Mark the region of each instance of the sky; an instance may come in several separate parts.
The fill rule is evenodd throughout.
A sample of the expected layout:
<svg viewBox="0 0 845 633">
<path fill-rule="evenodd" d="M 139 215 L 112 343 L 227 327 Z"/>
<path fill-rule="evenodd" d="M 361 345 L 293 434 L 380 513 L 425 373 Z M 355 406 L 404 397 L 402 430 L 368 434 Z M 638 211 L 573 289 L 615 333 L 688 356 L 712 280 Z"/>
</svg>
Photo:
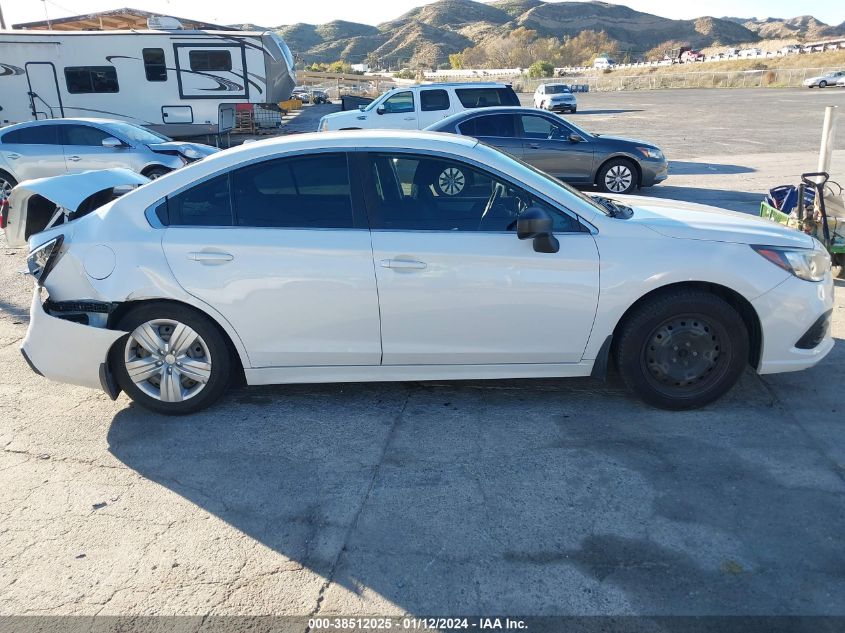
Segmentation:
<svg viewBox="0 0 845 633">
<path fill-rule="evenodd" d="M 50 19 L 119 8 L 127 6 L 153 12 L 190 18 L 215 23 L 228 24 L 249 22 L 269 27 L 300 22 L 322 23 L 338 19 L 371 24 L 376 24 L 393 19 L 410 9 L 428 2 L 424 0 L 363 0 L 321 0 L 282 2 L 263 0 L 240 0 L 236 3 L 219 0 L 124 0 L 0 0 L 7 25 L 45 19 L 45 8 Z M 704 15 L 746 17 L 792 17 L 807 13 L 829 24 L 839 24 L 845 21 L 845 4 L 840 0 L 810 0 L 800 3 L 792 0 L 709 0 L 705 3 L 687 0 L 632 0 L 622 3 L 634 9 L 676 19 L 687 19 Z"/>
</svg>

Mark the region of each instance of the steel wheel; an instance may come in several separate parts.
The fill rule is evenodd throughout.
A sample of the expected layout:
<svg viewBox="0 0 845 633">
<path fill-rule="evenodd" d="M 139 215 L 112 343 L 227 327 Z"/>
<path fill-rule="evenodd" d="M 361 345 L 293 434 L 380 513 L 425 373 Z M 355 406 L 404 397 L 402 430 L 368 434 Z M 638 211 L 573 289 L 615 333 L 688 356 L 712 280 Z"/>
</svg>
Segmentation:
<svg viewBox="0 0 845 633">
<path fill-rule="evenodd" d="M 191 399 L 203 390 L 211 377 L 212 361 L 209 346 L 197 332 L 183 323 L 170 319 L 158 319 L 144 322 L 132 331 L 127 340 L 124 351 L 124 361 L 126 372 L 136 387 L 150 397 L 161 402 L 174 403 Z"/>
<path fill-rule="evenodd" d="M 633 173 L 630 167 L 623 163 L 618 163 L 611 166 L 604 175 L 604 185 L 607 190 L 614 193 L 622 193 L 627 191 L 631 188 L 634 178 Z"/>
<path fill-rule="evenodd" d="M 460 194 L 463 190 L 466 184 L 466 179 L 464 173 L 459 169 L 455 167 L 446 167 L 440 174 L 438 178 L 438 188 L 444 195 L 452 196 Z"/>
<path fill-rule="evenodd" d="M 687 315 L 673 318 L 662 323 L 651 333 L 643 350 L 643 361 L 648 379 L 664 390 L 671 392 L 680 392 L 696 390 L 721 374 L 718 370 L 723 363 L 722 344 L 718 330 L 707 320 L 699 315 Z"/>
</svg>

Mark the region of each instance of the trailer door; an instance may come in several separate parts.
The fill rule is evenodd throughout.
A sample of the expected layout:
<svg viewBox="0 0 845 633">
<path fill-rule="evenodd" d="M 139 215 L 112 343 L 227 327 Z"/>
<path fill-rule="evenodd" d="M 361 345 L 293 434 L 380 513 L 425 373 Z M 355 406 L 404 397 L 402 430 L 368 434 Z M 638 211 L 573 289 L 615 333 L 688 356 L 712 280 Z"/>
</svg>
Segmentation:
<svg viewBox="0 0 845 633">
<path fill-rule="evenodd" d="M 244 46 L 236 44 L 174 44 L 178 84 L 181 99 L 245 99 L 249 97 L 249 89 L 246 73 L 246 59 Z"/>
<path fill-rule="evenodd" d="M 59 118 L 64 117 L 63 106 L 59 90 L 58 79 L 54 65 L 50 62 L 27 62 L 25 66 L 29 89 L 29 97 L 32 114 L 34 119 L 42 119 Z"/>
</svg>

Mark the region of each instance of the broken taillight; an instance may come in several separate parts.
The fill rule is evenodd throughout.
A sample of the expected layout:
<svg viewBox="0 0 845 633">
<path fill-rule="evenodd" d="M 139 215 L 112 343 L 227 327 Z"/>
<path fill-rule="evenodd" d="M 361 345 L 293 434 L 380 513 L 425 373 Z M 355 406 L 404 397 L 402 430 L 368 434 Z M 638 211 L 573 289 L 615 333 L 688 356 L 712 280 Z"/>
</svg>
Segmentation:
<svg viewBox="0 0 845 633">
<path fill-rule="evenodd" d="M 5 229 L 7 224 L 8 213 L 9 207 L 8 199 L 4 197 L 0 203 L 0 229 Z"/>
</svg>

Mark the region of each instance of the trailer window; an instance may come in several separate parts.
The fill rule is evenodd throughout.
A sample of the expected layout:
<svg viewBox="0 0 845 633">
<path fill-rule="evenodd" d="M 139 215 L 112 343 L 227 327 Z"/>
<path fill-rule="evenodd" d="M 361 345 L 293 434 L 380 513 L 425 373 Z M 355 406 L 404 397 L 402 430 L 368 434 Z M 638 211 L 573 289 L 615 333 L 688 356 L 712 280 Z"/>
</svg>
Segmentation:
<svg viewBox="0 0 845 633">
<path fill-rule="evenodd" d="M 152 82 L 167 81 L 167 72 L 165 60 L 164 50 L 160 48 L 144 48 L 142 52 L 146 78 L 147 80 Z"/>
<path fill-rule="evenodd" d="M 119 87 L 116 70 L 113 66 L 86 66 L 84 67 L 66 67 L 64 71 L 68 92 L 72 94 L 95 93 L 115 93 L 119 91 Z"/>
<path fill-rule="evenodd" d="M 189 52 L 190 67 L 192 71 L 232 71 L 232 66 L 231 53 L 227 50 L 193 50 Z"/>
</svg>

